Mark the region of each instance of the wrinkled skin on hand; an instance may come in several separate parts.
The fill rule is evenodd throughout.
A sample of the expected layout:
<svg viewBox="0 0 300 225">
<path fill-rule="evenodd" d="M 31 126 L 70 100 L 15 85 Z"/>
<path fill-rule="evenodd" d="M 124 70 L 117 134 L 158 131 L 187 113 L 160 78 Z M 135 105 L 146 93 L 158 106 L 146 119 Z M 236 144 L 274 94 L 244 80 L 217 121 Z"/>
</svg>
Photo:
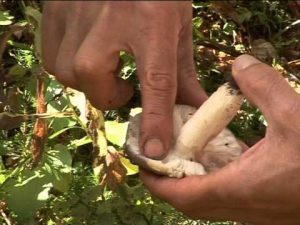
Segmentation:
<svg viewBox="0 0 300 225">
<path fill-rule="evenodd" d="M 249 56 L 243 55 L 236 59 L 233 65 L 233 73 L 234 77 L 245 96 L 253 103 L 261 109 L 269 124 L 265 138 L 248 150 L 242 157 L 215 173 L 203 176 L 187 177 L 183 179 L 172 179 L 164 177 L 160 177 L 144 172 L 142 178 L 146 185 L 154 195 L 170 203 L 176 208 L 192 218 L 218 220 L 223 219 L 249 222 L 260 225 L 293 225 L 300 224 L 300 175 L 300 96 L 289 85 L 280 74 L 270 67 Z"/>
<path fill-rule="evenodd" d="M 182 104 L 198 106 L 206 99 L 206 95 L 198 83 L 194 66 L 192 44 L 192 9 L 190 1 L 159 2 L 151 1 L 56 1 L 47 1 L 45 5 L 43 16 L 43 36 L 42 45 L 44 65 L 47 71 L 55 75 L 58 80 L 65 85 L 83 91 L 87 96 L 94 106 L 104 110 L 118 107 L 124 105 L 132 96 L 133 90 L 131 85 L 117 76 L 121 66 L 119 58 L 120 51 L 125 51 L 135 56 L 142 93 L 143 114 L 141 132 L 141 145 L 148 157 L 161 158 L 165 156 L 170 146 L 172 130 L 172 114 L 175 101 Z"/>
</svg>

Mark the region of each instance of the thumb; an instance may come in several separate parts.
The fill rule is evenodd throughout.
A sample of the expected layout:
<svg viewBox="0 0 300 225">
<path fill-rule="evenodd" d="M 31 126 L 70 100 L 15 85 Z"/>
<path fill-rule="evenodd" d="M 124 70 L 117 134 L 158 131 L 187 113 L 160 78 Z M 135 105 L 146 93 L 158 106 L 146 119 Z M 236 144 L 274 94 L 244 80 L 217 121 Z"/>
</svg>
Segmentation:
<svg viewBox="0 0 300 225">
<path fill-rule="evenodd" d="M 235 60 L 232 67 L 233 76 L 241 90 L 247 99 L 260 108 L 262 112 L 265 116 L 269 124 L 277 126 L 288 121 L 293 121 L 300 109 L 299 106 L 299 96 L 290 86 L 287 81 L 283 78 L 281 74 L 271 67 L 259 61 L 253 57 L 248 55 L 242 55 Z"/>
</svg>

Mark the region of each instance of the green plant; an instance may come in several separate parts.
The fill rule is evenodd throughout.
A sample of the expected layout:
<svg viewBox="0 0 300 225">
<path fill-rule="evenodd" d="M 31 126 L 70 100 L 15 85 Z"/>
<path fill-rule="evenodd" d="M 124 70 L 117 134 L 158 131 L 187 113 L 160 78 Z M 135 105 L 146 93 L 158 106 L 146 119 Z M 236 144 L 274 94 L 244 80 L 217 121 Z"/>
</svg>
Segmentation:
<svg viewBox="0 0 300 225">
<path fill-rule="evenodd" d="M 134 59 L 128 54 L 123 52 L 119 54 L 124 64 L 120 76 L 131 81 L 135 88 L 135 95 L 128 104 L 120 109 L 101 112 L 90 106 L 83 94 L 63 87 L 54 78 L 43 71 L 40 56 L 40 34 L 41 2 L 32 1 L 1 1 L 0 6 L 0 183 L 0 223 L 5 224 L 130 224 L 138 225 L 143 224 L 193 224 L 230 225 L 236 223 L 226 222 L 193 221 L 186 218 L 170 206 L 152 197 L 139 181 L 137 167 L 131 164 L 125 156 L 122 148 L 125 137 L 125 132 L 130 114 L 140 111 L 141 100 Z M 201 84 L 209 94 L 226 81 L 232 60 L 241 53 L 255 53 L 268 63 L 279 69 L 290 83 L 298 90 L 299 78 L 299 58 L 300 54 L 299 41 L 300 30 L 297 15 L 290 7 L 288 1 L 258 1 L 232 1 L 222 4 L 223 1 L 209 1 L 193 2 L 194 18 L 194 44 L 195 60 Z M 259 110 L 245 101 L 242 109 L 229 127 L 239 137 L 251 145 L 264 135 L 266 123 Z M 264 39 L 257 45 L 253 44 L 256 39 Z M 268 48 L 275 48 L 275 55 L 271 54 Z"/>
</svg>

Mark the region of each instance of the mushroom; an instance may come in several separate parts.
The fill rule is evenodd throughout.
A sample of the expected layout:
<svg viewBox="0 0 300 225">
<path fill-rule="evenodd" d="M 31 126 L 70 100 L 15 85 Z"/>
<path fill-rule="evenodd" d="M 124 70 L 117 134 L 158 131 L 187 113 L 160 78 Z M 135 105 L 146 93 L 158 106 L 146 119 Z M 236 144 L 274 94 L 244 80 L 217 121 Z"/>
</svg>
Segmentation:
<svg viewBox="0 0 300 225">
<path fill-rule="evenodd" d="M 125 149 L 127 154 L 133 163 L 137 164 L 144 169 L 149 170 L 155 173 L 172 177 L 180 178 L 185 176 L 198 175 L 203 175 L 210 172 L 216 171 L 239 157 L 243 151 L 243 147 L 235 136 L 226 127 L 238 111 L 243 101 L 243 97 L 240 92 L 233 83 L 225 83 L 204 102 L 198 110 L 193 107 L 185 105 L 175 105 L 174 109 L 173 118 L 174 129 L 173 134 L 173 147 L 171 148 L 167 157 L 162 160 L 155 160 L 144 156 L 140 150 L 139 143 L 139 128 L 141 115 L 139 114 L 130 118 Z"/>
</svg>

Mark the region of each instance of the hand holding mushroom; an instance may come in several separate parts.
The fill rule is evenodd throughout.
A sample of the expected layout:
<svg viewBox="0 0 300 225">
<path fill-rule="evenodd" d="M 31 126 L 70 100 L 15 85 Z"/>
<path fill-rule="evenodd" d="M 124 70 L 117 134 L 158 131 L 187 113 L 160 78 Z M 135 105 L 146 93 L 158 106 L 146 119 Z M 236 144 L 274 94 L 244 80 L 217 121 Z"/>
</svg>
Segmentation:
<svg viewBox="0 0 300 225">
<path fill-rule="evenodd" d="M 166 158 L 162 160 L 155 160 L 145 157 L 140 149 L 139 144 L 139 135 L 140 115 L 134 116 L 130 121 L 127 136 L 126 147 L 127 153 L 134 162 L 143 168 L 159 174 L 180 178 L 184 176 L 199 175 L 218 170 L 241 155 L 243 148 L 239 142 L 229 130 L 224 129 L 236 113 L 242 104 L 243 97 L 233 82 L 227 83 L 220 87 L 209 99 L 204 102 L 198 110 L 193 107 L 182 105 L 176 105 L 174 109 L 173 118 L 173 145 Z"/>
<path fill-rule="evenodd" d="M 264 225 L 296 225 L 300 223 L 300 181 L 299 177 L 300 171 L 300 96 L 289 85 L 280 74 L 270 67 L 250 56 L 244 55 L 237 58 L 233 65 L 233 75 L 244 96 L 261 109 L 269 124 L 265 138 L 249 149 L 237 160 L 218 171 L 204 176 L 191 176 L 180 179 L 174 179 L 163 176 L 157 176 L 148 172 L 142 172 L 142 178 L 145 184 L 154 195 L 168 202 L 191 218 L 196 218 L 216 220 L 232 220 L 249 222 Z"/>
<path fill-rule="evenodd" d="M 192 33 L 192 8 L 191 1 L 46 1 L 44 6 L 43 17 L 42 49 L 44 65 L 47 71 L 56 76 L 59 81 L 65 85 L 83 91 L 94 106 L 102 110 L 116 108 L 122 106 L 132 97 L 133 89 L 129 82 L 117 77 L 122 65 L 120 58 L 120 51 L 124 51 L 134 56 L 136 62 L 139 80 L 141 85 L 142 103 L 144 112 L 141 124 L 141 136 L 140 143 L 146 155 L 157 158 L 162 158 L 166 155 L 170 145 L 172 136 L 172 115 L 175 102 L 191 105 L 198 107 L 207 97 L 197 81 L 193 58 Z"/>
</svg>

